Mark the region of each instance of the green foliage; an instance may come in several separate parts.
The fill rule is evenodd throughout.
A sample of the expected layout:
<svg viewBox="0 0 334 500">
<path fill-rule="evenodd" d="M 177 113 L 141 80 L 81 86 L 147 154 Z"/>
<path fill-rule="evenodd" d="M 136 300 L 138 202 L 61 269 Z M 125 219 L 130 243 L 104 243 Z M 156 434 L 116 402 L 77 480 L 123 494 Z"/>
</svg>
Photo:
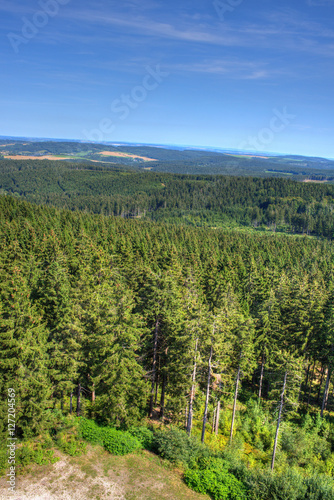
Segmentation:
<svg viewBox="0 0 334 500">
<path fill-rule="evenodd" d="M 269 471 L 265 472 L 254 472 L 250 474 L 245 482 L 248 489 L 248 496 L 249 500 L 304 500 L 307 489 L 302 476 L 293 470 L 289 470 L 285 473 L 275 474 Z"/>
<path fill-rule="evenodd" d="M 120 431 L 115 429 L 107 428 L 102 429 L 103 440 L 103 444 L 104 448 L 112 454 L 117 455 L 124 455 L 138 450 L 142 448 L 142 444 L 137 438 L 133 436 L 128 432 Z"/>
<path fill-rule="evenodd" d="M 15 457 L 15 465 L 17 473 L 19 473 L 28 466 L 32 464 L 43 465 L 52 464 L 58 461 L 58 457 L 54 455 L 54 451 L 52 448 L 53 442 L 49 435 L 45 435 L 33 440 L 26 440 L 22 442 L 18 442 L 17 445 Z M 0 454 L 0 476 L 5 475 L 8 471 L 9 466 L 8 461 L 8 457 L 6 449 L 6 443 L 2 443 Z"/>
<path fill-rule="evenodd" d="M 197 469 L 189 469 L 185 472 L 184 479 L 188 486 L 199 493 L 208 494 L 215 500 L 246 500 L 246 492 L 242 483 L 232 474 L 228 472 L 227 464 L 221 459 L 210 459 L 203 462 L 201 468 Z"/>
<path fill-rule="evenodd" d="M 153 448 L 159 455 L 173 463 L 181 464 L 185 467 L 194 467 L 196 463 L 200 458 L 209 457 L 210 453 L 209 449 L 204 445 L 202 445 L 195 437 L 190 437 L 183 431 L 176 428 L 172 428 L 170 429 L 156 432 L 154 437 Z"/>
<path fill-rule="evenodd" d="M 84 454 L 86 451 L 86 444 L 80 439 L 76 436 L 72 434 L 68 434 L 68 432 L 64 432 L 59 434 L 56 443 L 58 448 L 66 454 L 72 456 L 78 456 Z"/>
<path fill-rule="evenodd" d="M 270 472 L 255 472 L 249 473 L 245 481 L 247 489 L 248 500 L 330 500 L 334 498 L 334 482 L 332 478 L 320 475 L 314 475 L 306 478 L 296 471 L 291 469 L 284 472 L 274 474 Z"/>
<path fill-rule="evenodd" d="M 138 427 L 129 427 L 128 432 L 138 440 L 145 449 L 150 450 L 152 449 L 154 440 L 154 435 L 153 431 L 152 431 L 146 427 L 142 426 Z"/>
<path fill-rule="evenodd" d="M 103 437 L 102 428 L 97 425 L 93 420 L 83 418 L 79 418 L 79 424 L 80 434 L 82 438 L 89 442 L 93 444 L 98 444 L 103 445 Z"/>
<path fill-rule="evenodd" d="M 16 196 L 20 196 L 31 202 L 51 204 L 59 208 L 65 207 L 72 210 L 88 210 L 93 213 L 126 217 L 147 218 L 192 226 L 231 227 L 237 226 L 261 229 L 265 227 L 275 230 L 300 234 L 313 234 L 333 238 L 334 220 L 332 212 L 334 195 L 333 185 L 327 184 L 303 183 L 274 177 L 269 179 L 230 176 L 230 167 L 222 166 L 222 162 L 233 163 L 233 174 L 238 175 L 267 172 L 267 168 L 263 166 L 263 160 L 250 160 L 215 154 L 210 159 L 203 157 L 204 165 L 190 163 L 190 168 L 179 162 L 175 165 L 149 164 L 157 170 L 168 171 L 178 171 L 181 175 L 159 172 L 132 171 L 109 166 L 85 164 L 74 164 L 63 162 L 0 160 L 0 188 L 3 192 Z M 192 153 L 168 151 L 173 155 Z M 92 155 L 93 160 L 101 160 L 100 155 Z M 204 152 L 192 152 L 196 156 L 201 156 Z M 244 163 L 244 167 L 238 168 L 239 163 Z M 153 154 L 162 153 L 155 149 Z M 197 175 L 183 175 L 190 172 Z M 208 175 L 221 173 L 228 175 Z M 303 166 L 303 174 L 307 171 Z"/>
<path fill-rule="evenodd" d="M 109 427 L 100 427 L 93 421 L 81 418 L 80 421 L 80 432 L 83 439 L 95 444 L 102 444 L 106 450 L 115 455 L 124 455 L 133 452 L 142 448 L 143 446 L 141 442 L 129 432 L 120 431 Z"/>
</svg>

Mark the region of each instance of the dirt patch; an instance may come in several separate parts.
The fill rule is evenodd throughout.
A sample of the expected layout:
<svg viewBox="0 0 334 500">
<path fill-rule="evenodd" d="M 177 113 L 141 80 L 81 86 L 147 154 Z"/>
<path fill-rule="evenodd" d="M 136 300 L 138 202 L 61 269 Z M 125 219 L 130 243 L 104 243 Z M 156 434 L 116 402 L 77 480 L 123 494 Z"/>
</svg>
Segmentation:
<svg viewBox="0 0 334 500">
<path fill-rule="evenodd" d="M 146 161 L 156 161 L 158 160 L 142 156 L 135 155 L 127 153 L 119 152 L 103 151 L 98 153 L 99 154 L 103 156 L 110 156 L 119 157 L 136 159 L 140 159 Z"/>
<path fill-rule="evenodd" d="M 303 180 L 303 182 L 308 183 L 326 183 L 329 181 L 325 180 L 318 180 L 307 179 Z"/>
<path fill-rule="evenodd" d="M 17 476 L 16 493 L 9 496 L 5 477 L 0 479 L 0 500 L 11 498 L 15 500 L 171 500 L 210 500 L 207 496 L 198 494 L 187 488 L 182 481 L 180 472 L 174 470 L 154 454 L 145 451 L 121 457 L 112 456 L 101 447 L 88 445 L 86 454 L 80 457 L 68 457 L 57 451 L 56 453 L 60 459 L 56 464 L 44 466 L 33 466 L 27 475 Z"/>
<path fill-rule="evenodd" d="M 258 155 L 242 154 L 237 154 L 224 153 L 229 156 L 239 157 L 252 158 L 256 158 L 269 159 L 269 157 L 265 156 Z"/>
<path fill-rule="evenodd" d="M 49 155 L 37 156 L 16 155 L 15 155 L 5 155 L 4 157 L 5 159 L 22 160 L 26 160 L 30 159 L 37 160 L 46 160 L 44 159 L 53 160 L 69 160 L 73 158 L 69 157 L 57 157 Z"/>
</svg>

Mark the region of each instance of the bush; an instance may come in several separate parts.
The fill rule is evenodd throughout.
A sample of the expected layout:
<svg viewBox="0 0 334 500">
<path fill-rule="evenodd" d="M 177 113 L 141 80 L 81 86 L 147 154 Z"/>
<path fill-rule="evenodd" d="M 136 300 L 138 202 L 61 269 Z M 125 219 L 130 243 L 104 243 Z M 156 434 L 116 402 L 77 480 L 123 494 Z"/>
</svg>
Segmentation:
<svg viewBox="0 0 334 500">
<path fill-rule="evenodd" d="M 205 466 L 205 468 L 195 469 L 189 469 L 185 472 L 184 479 L 187 485 L 198 493 L 208 494 L 215 500 L 246 500 L 245 488 L 241 482 L 232 474 L 228 472 L 227 464 L 221 459 L 214 459 L 202 460 L 201 467 Z"/>
<path fill-rule="evenodd" d="M 108 427 L 99 427 L 94 421 L 82 418 L 80 420 L 80 431 L 82 438 L 94 444 L 98 444 L 103 445 L 106 450 L 115 455 L 123 455 L 130 453 L 143 447 L 141 442 L 135 437 L 128 432 L 121 431 Z"/>
<path fill-rule="evenodd" d="M 189 437 L 185 432 L 178 429 L 172 429 L 165 431 L 159 431 L 155 434 L 153 444 L 153 450 L 163 458 L 177 464 L 182 464 L 186 467 L 194 467 L 199 459 L 205 457 L 209 457 L 211 453 L 209 449 L 195 438 L 193 437 Z"/>
<path fill-rule="evenodd" d="M 112 454 L 117 455 L 124 455 L 140 449 L 142 448 L 142 445 L 138 439 L 130 434 L 129 432 L 125 432 L 110 428 L 103 428 L 103 444 L 104 448 Z"/>
<path fill-rule="evenodd" d="M 283 473 L 273 473 L 269 471 L 263 472 L 253 472 L 246 481 L 246 485 L 248 486 L 248 496 L 249 500 L 305 500 L 307 488 L 301 475 L 291 469 L 290 471 Z"/>
<path fill-rule="evenodd" d="M 35 441 L 27 441 L 18 446 L 16 452 L 16 463 L 18 467 L 23 466 L 23 467 L 29 465 L 33 463 L 39 465 L 44 465 L 57 462 L 59 458 L 54 456 L 54 451 L 46 447 L 43 442 Z"/>
<path fill-rule="evenodd" d="M 132 427 L 128 429 L 128 432 L 133 436 L 138 439 L 138 441 L 142 444 L 143 448 L 150 450 L 151 450 L 153 446 L 154 436 L 153 431 L 152 431 L 146 427 L 142 426 L 140 427 Z"/>
<path fill-rule="evenodd" d="M 310 478 L 306 478 L 305 482 L 307 489 L 307 491 L 305 496 L 305 500 L 332 500 L 334 497 L 334 482 L 332 478 L 327 477 L 323 475 L 315 476 Z"/>
<path fill-rule="evenodd" d="M 98 444 L 103 445 L 103 436 L 101 432 L 102 427 L 101 429 L 93 420 L 86 419 L 84 418 L 80 418 L 79 428 L 82 438 L 89 442 L 93 444 Z"/>
<path fill-rule="evenodd" d="M 81 455 L 86 452 L 86 444 L 73 434 L 61 433 L 57 439 L 57 447 L 66 454 L 72 456 L 77 456 Z"/>
</svg>

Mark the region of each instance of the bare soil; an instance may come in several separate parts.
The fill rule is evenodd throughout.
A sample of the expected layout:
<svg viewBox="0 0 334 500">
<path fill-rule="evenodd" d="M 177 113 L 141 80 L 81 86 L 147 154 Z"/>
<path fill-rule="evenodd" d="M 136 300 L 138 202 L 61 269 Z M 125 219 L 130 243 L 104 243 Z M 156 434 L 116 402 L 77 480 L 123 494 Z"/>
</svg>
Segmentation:
<svg viewBox="0 0 334 500">
<path fill-rule="evenodd" d="M 181 472 L 173 469 L 165 462 L 155 455 L 146 451 L 121 457 L 112 456 L 101 447 L 88 445 L 86 454 L 80 457 L 72 457 L 66 456 L 57 451 L 60 460 L 53 465 L 41 466 L 33 465 L 26 474 L 18 476 L 16 480 L 16 490 L 14 494 L 8 492 L 6 478 L 0 478 L 0 500 L 6 500 L 10 498 L 17 500 L 135 500 L 209 500 L 208 496 L 198 494 L 187 488 L 182 481 Z"/>
</svg>

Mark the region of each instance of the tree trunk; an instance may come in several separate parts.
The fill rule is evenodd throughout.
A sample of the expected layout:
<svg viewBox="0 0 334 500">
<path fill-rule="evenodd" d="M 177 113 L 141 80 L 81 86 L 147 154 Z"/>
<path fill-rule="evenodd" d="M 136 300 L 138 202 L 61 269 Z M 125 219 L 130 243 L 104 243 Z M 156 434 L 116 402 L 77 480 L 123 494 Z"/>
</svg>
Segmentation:
<svg viewBox="0 0 334 500">
<path fill-rule="evenodd" d="M 308 408 L 310 401 L 311 392 L 312 388 L 312 383 L 314 378 L 314 374 L 315 366 L 316 363 L 314 362 L 312 370 L 311 377 L 309 385 L 308 395 L 307 404 L 307 408 Z"/>
<path fill-rule="evenodd" d="M 283 389 L 281 395 L 281 399 L 279 413 L 277 423 L 276 433 L 275 438 L 273 452 L 271 466 L 271 470 L 273 470 L 275 461 L 276 451 L 278 439 L 279 430 L 282 412 L 283 408 L 284 400 L 284 396 L 286 385 L 287 376 L 287 372 L 286 370 L 284 377 Z"/>
<path fill-rule="evenodd" d="M 329 388 L 331 372 L 330 374 L 330 368 L 328 368 L 327 373 L 326 383 L 323 398 L 321 412 L 321 418 L 323 418 L 323 413 L 326 408 L 328 399 Z"/>
<path fill-rule="evenodd" d="M 161 392 L 160 409 L 160 417 L 162 420 L 164 416 L 165 398 L 166 380 L 166 373 L 164 369 L 163 375 L 162 388 Z"/>
<path fill-rule="evenodd" d="M 153 414 L 153 410 L 155 391 L 156 378 L 156 374 L 157 370 L 156 371 L 157 357 L 158 341 L 159 323 L 159 319 L 156 320 L 156 321 L 154 333 L 153 346 L 153 357 L 152 374 L 152 378 L 151 393 L 149 409 L 149 417 L 151 418 Z"/>
<path fill-rule="evenodd" d="M 81 405 L 80 401 L 81 391 L 81 385 L 82 384 L 78 383 L 77 392 L 77 405 L 76 410 L 77 416 L 80 416 Z"/>
<path fill-rule="evenodd" d="M 92 393 L 91 397 L 92 395 L 92 404 L 96 403 L 95 402 L 95 386 L 93 382 L 93 388 Z"/>
<path fill-rule="evenodd" d="M 157 375 L 157 378 L 155 386 L 155 392 L 154 405 L 158 404 L 157 403 L 158 396 L 159 380 L 159 372 Z"/>
<path fill-rule="evenodd" d="M 73 399 L 73 394 L 71 391 L 70 396 L 70 414 L 72 414 L 73 408 L 72 397 Z"/>
<path fill-rule="evenodd" d="M 233 432 L 235 416 L 237 399 L 238 395 L 238 391 L 240 376 L 240 366 L 239 364 L 237 375 L 235 390 L 235 393 L 233 407 L 232 418 L 230 434 L 230 443 L 232 443 L 233 436 Z"/>
<path fill-rule="evenodd" d="M 61 392 L 61 410 L 63 413 L 64 409 L 64 395 L 62 390 Z"/>
<path fill-rule="evenodd" d="M 261 399 L 262 393 L 263 377 L 264 373 L 265 357 L 264 353 L 262 354 L 261 369 L 260 379 L 259 388 L 259 399 Z"/>
<path fill-rule="evenodd" d="M 320 397 L 320 396 L 323 380 L 325 370 L 324 366 L 322 366 L 321 371 L 321 378 L 319 387 L 318 392 L 317 398 L 317 402 L 319 405 Z"/>
<path fill-rule="evenodd" d="M 197 353 L 198 339 L 196 339 L 195 349 L 194 360 L 194 364 L 192 376 L 192 384 L 189 403 L 189 409 L 187 425 L 187 432 L 189 436 L 191 433 L 192 428 L 193 412 L 193 405 L 195 394 L 196 373 L 197 367 L 197 359 L 196 357 Z"/>
<path fill-rule="evenodd" d="M 218 400 L 217 407 L 216 419 L 215 428 L 215 434 L 218 435 L 219 425 L 220 411 L 220 407 L 221 405 L 220 400 Z"/>
<path fill-rule="evenodd" d="M 214 410 L 212 422 L 212 434 L 214 433 L 215 429 L 215 422 L 216 416 L 217 408 L 218 407 L 214 408 Z"/>
<path fill-rule="evenodd" d="M 312 363 L 309 363 L 306 374 L 305 386 L 305 390 L 303 394 L 303 402 L 305 398 L 305 396 L 306 392 L 307 394 L 308 383 L 310 371 L 310 369 L 312 365 Z"/>
<path fill-rule="evenodd" d="M 205 431 L 205 427 L 207 419 L 208 406 L 210 391 L 211 371 L 211 365 L 213 350 L 212 344 L 211 343 L 210 354 L 208 364 L 208 374 L 207 383 L 206 396 L 204 413 L 203 418 L 203 424 L 202 429 L 201 442 L 204 443 Z"/>
</svg>

